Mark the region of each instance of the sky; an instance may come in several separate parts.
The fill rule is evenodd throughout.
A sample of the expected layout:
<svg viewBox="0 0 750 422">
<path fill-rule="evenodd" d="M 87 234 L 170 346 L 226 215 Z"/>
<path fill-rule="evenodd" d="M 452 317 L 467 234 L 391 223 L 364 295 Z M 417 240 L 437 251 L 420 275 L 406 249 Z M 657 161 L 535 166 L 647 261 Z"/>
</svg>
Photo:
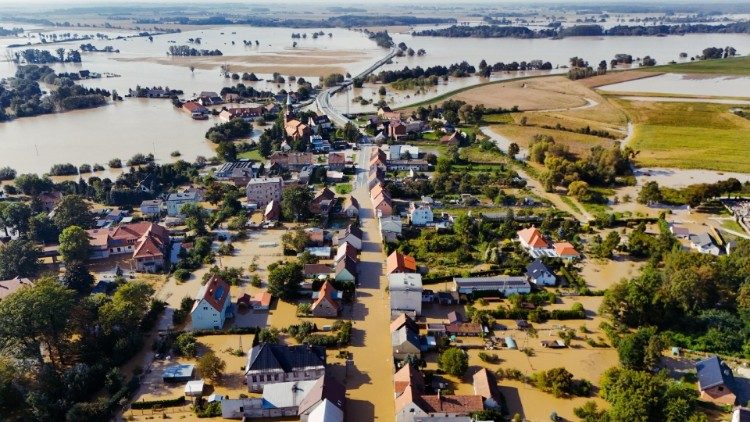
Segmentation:
<svg viewBox="0 0 750 422">
<path fill-rule="evenodd" d="M 129 4 L 174 4 L 178 3 L 187 4 L 222 4 L 233 3 L 233 0 L 161 0 L 157 1 L 153 0 L 72 0 L 68 1 L 54 0 L 0 0 L 0 5 L 6 5 L 21 6 L 29 4 L 62 7 L 67 7 L 75 5 L 110 5 L 123 6 Z M 399 4 L 433 4 L 437 3 L 444 4 L 467 4 L 490 3 L 494 4 L 511 3 L 578 3 L 599 5 L 609 3 L 654 3 L 650 1 L 638 0 L 634 1 L 618 0 L 379 0 L 378 5 Z M 367 4 L 342 0 L 254 0 L 253 4 L 301 3 L 308 4 L 332 4 L 366 8 Z M 670 0 L 662 3 L 706 3 L 701 0 Z M 736 0 L 735 3 L 743 3 L 749 0 Z M 248 2 L 240 2 L 246 4 Z M 661 3 L 657 0 L 656 3 Z"/>
</svg>

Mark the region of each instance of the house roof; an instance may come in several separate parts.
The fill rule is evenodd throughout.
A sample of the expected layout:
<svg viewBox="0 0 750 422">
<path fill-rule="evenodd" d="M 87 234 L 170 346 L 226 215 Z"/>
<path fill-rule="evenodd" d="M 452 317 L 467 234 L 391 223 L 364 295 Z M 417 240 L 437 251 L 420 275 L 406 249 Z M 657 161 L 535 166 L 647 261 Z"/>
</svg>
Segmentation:
<svg viewBox="0 0 750 422">
<path fill-rule="evenodd" d="M 286 373 L 305 368 L 325 366 L 326 360 L 325 349 L 319 346 L 301 345 L 296 345 L 292 346 L 264 343 L 252 347 L 248 353 L 248 362 L 246 368 L 246 373 L 250 371 L 257 371 L 280 370 Z"/>
<path fill-rule="evenodd" d="M 394 374 L 394 383 L 396 395 L 403 393 L 406 388 L 410 386 L 415 388 L 419 391 L 424 391 L 424 379 L 422 373 L 410 363 L 407 363 Z"/>
<path fill-rule="evenodd" d="M 400 314 L 397 318 L 392 321 L 390 325 L 390 331 L 393 332 L 397 330 L 406 325 L 413 331 L 418 332 L 419 328 L 416 323 L 412 318 L 405 314 Z"/>
<path fill-rule="evenodd" d="M 475 323 L 454 323 L 452 324 L 446 324 L 445 328 L 447 333 L 466 334 L 478 334 L 483 332 L 481 324 Z"/>
<path fill-rule="evenodd" d="M 392 207 L 392 201 L 390 195 L 386 192 L 388 191 L 382 191 L 378 196 L 373 199 L 373 204 L 374 208 L 378 208 L 382 205 L 387 205 L 388 207 Z"/>
<path fill-rule="evenodd" d="M 492 399 L 499 404 L 501 399 L 501 394 L 498 387 L 497 380 L 494 374 L 485 368 L 482 368 L 473 375 L 473 385 L 475 394 L 481 396 L 485 399 Z"/>
<path fill-rule="evenodd" d="M 193 307 L 193 311 L 195 310 L 201 300 L 204 300 L 217 311 L 221 312 L 229 298 L 230 294 L 230 288 L 226 281 L 218 275 L 214 274 L 209 279 L 200 289 Z"/>
<path fill-rule="evenodd" d="M 352 196 L 349 196 L 345 201 L 344 200 L 343 209 L 347 209 L 351 207 L 355 207 L 358 211 L 360 207 L 357 199 Z"/>
<path fill-rule="evenodd" d="M 310 393 L 316 382 L 315 380 L 307 380 L 303 381 L 295 381 L 272 383 L 264 385 L 262 396 L 262 405 L 263 409 L 285 409 L 298 407 Z"/>
<path fill-rule="evenodd" d="M 416 273 L 393 273 L 388 276 L 389 284 L 389 292 L 402 291 L 422 291 L 422 278 L 420 274 Z"/>
<path fill-rule="evenodd" d="M 317 405 L 309 414 L 307 420 L 309 422 L 342 422 L 344 419 L 344 411 L 327 399 L 325 399 Z"/>
<path fill-rule="evenodd" d="M 311 308 L 315 309 L 324 303 L 328 303 L 331 307 L 338 310 L 341 306 L 338 302 L 334 297 L 336 291 L 332 284 L 328 281 L 325 281 L 321 287 L 318 297 L 313 303 Z"/>
<path fill-rule="evenodd" d="M 321 274 L 329 274 L 332 272 L 332 268 L 328 265 L 324 264 L 305 264 L 303 272 L 307 276 Z"/>
<path fill-rule="evenodd" d="M 484 405 L 482 397 L 478 395 L 439 395 L 421 396 L 422 401 L 427 407 L 419 406 L 427 413 L 469 414 L 467 413 L 478 412 L 484 410 Z"/>
<path fill-rule="evenodd" d="M 197 103 L 192 101 L 188 101 L 188 102 L 183 103 L 182 107 L 186 109 L 192 113 L 200 111 L 205 111 L 206 109 L 205 107 Z"/>
<path fill-rule="evenodd" d="M 519 276 L 497 275 L 499 276 L 475 277 L 454 277 L 454 282 L 458 288 L 481 290 L 502 290 L 509 288 L 529 287 L 530 286 L 525 276 Z"/>
<path fill-rule="evenodd" d="M 279 219 L 281 214 L 280 202 L 276 200 L 272 200 L 266 205 L 264 213 L 265 218 L 271 220 Z"/>
<path fill-rule="evenodd" d="M 382 186 L 378 184 L 372 187 L 374 188 L 370 189 L 370 195 L 372 199 L 376 198 L 377 196 L 381 194 L 384 190 L 383 186 Z"/>
<path fill-rule="evenodd" d="M 411 344 L 414 348 L 418 350 L 420 348 L 420 344 L 418 331 L 414 331 L 407 326 L 403 326 L 395 331 L 391 332 L 392 342 L 393 347 L 400 346 L 407 343 Z"/>
<path fill-rule="evenodd" d="M 33 286 L 33 282 L 27 278 L 22 278 L 16 277 L 12 279 L 0 281 L 0 300 L 4 299 L 8 296 L 14 293 L 20 289 L 24 287 L 28 287 Z"/>
<path fill-rule="evenodd" d="M 526 270 L 529 277 L 534 278 L 541 276 L 547 273 L 552 274 L 552 272 L 540 259 L 536 259 L 527 266 Z"/>
<path fill-rule="evenodd" d="M 358 252 L 356 248 L 352 244 L 348 242 L 344 242 L 339 245 L 335 259 L 336 263 L 337 262 L 346 256 L 356 261 Z"/>
<path fill-rule="evenodd" d="M 750 422 L 750 410 L 746 408 L 740 407 L 736 407 L 733 412 L 733 417 L 732 422 Z"/>
<path fill-rule="evenodd" d="M 449 322 L 449 323 L 453 324 L 454 323 L 459 323 L 463 322 L 463 317 L 459 312 L 455 311 L 452 311 L 447 314 L 447 318 Z"/>
<path fill-rule="evenodd" d="M 357 275 L 357 262 L 348 256 L 336 262 L 335 273 L 337 275 L 346 270 L 353 276 Z"/>
<path fill-rule="evenodd" d="M 698 377 L 699 387 L 701 391 L 705 390 L 712 387 L 723 385 L 732 390 L 734 387 L 734 379 L 732 371 L 725 363 L 721 361 L 719 357 L 714 355 L 696 363 L 696 369 Z"/>
<path fill-rule="evenodd" d="M 105 229 L 92 229 L 86 231 L 90 239 L 91 246 L 102 248 L 129 245 L 135 245 L 133 258 L 152 256 L 158 257 L 163 256 L 163 252 L 169 244 L 169 232 L 165 227 L 149 222 L 144 222 L 135 223 L 122 225 Z"/>
<path fill-rule="evenodd" d="M 387 257 L 386 268 L 386 274 L 390 274 L 396 272 L 415 272 L 417 268 L 416 264 L 416 260 L 411 256 L 402 254 L 396 250 Z"/>
<path fill-rule="evenodd" d="M 519 230 L 517 233 L 519 237 L 527 244 L 535 248 L 545 248 L 550 247 L 548 243 L 544 238 L 542 234 L 536 227 L 532 226 L 532 227 L 525 229 Z"/>
<path fill-rule="evenodd" d="M 327 400 L 336 406 L 339 410 L 344 410 L 346 399 L 346 391 L 345 387 L 331 376 L 324 375 L 319 378 L 299 405 L 298 414 L 303 414 L 314 407 L 323 400 Z"/>
<path fill-rule="evenodd" d="M 253 302 L 254 302 L 262 306 L 266 307 L 270 306 L 272 299 L 272 294 L 266 291 L 259 291 L 253 298 Z"/>
<path fill-rule="evenodd" d="M 341 153 L 335 153 L 333 152 L 328 154 L 328 161 L 329 165 L 332 164 L 345 164 L 346 162 L 346 158 L 345 154 Z"/>
<path fill-rule="evenodd" d="M 690 234 L 689 237 L 690 242 L 701 247 L 711 247 L 714 243 L 712 239 L 708 233 L 704 232 L 697 234 Z"/>
<path fill-rule="evenodd" d="M 327 187 L 324 187 L 313 199 L 313 203 L 317 202 L 319 203 L 324 200 L 333 200 L 335 197 L 335 193 L 332 191 Z"/>
<path fill-rule="evenodd" d="M 350 224 L 347 228 L 346 232 L 352 234 L 357 238 L 361 240 L 363 240 L 363 233 L 360 227 L 357 226 L 353 224 Z"/>
<path fill-rule="evenodd" d="M 557 255 L 561 257 L 576 257 L 581 255 L 579 253 L 571 243 L 567 242 L 559 242 L 554 244 L 554 248 Z"/>
</svg>

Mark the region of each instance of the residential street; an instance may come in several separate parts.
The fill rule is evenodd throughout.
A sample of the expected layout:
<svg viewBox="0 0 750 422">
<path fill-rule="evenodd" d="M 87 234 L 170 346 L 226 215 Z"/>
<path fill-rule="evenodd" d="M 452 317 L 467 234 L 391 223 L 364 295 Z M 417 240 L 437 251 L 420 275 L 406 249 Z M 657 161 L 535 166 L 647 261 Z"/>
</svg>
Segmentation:
<svg viewBox="0 0 750 422">
<path fill-rule="evenodd" d="M 389 331 L 390 320 L 388 298 L 385 291 L 386 279 L 383 275 L 383 267 L 385 258 L 378 228 L 378 223 L 373 211 L 366 185 L 367 166 L 370 150 L 368 146 L 359 153 L 358 171 L 364 174 L 365 183 L 361 183 L 358 175 L 353 194 L 360 204 L 360 216 L 364 236 L 359 269 L 359 286 L 357 290 L 357 300 L 353 307 L 352 317 L 354 324 L 354 331 L 352 337 L 352 347 L 348 348 L 353 354 L 354 371 L 349 371 L 346 381 L 348 395 L 346 417 L 348 421 L 391 421 L 395 410 L 392 391 L 393 373 Z"/>
</svg>

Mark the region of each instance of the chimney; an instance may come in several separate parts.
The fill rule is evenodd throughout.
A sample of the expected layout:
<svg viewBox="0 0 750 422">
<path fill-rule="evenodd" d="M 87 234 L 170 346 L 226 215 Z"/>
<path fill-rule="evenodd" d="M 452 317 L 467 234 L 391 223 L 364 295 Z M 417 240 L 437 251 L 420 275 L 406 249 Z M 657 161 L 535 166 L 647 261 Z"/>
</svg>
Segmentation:
<svg viewBox="0 0 750 422">
<path fill-rule="evenodd" d="M 441 393 L 442 389 L 438 389 L 437 392 L 438 400 L 441 401 L 442 401 L 442 395 Z"/>
</svg>

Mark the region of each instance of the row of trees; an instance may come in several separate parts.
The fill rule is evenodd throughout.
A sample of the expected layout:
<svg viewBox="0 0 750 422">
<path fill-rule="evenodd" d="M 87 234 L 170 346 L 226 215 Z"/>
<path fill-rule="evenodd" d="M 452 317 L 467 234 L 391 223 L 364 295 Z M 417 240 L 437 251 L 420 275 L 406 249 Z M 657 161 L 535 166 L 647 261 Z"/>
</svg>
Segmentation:
<svg viewBox="0 0 750 422">
<path fill-rule="evenodd" d="M 476 73 L 476 68 L 465 61 L 459 63 L 455 63 L 448 66 L 443 66 L 439 65 L 430 67 L 424 69 L 418 66 L 414 68 L 405 67 L 401 70 L 390 70 L 382 71 L 375 75 L 371 75 L 368 80 L 373 83 L 379 82 L 382 83 L 391 83 L 400 80 L 409 79 L 428 78 L 433 76 L 442 77 L 452 76 L 457 77 L 464 77 Z"/>
<path fill-rule="evenodd" d="M 53 55 L 49 50 L 31 49 L 26 49 L 15 53 L 15 62 L 18 63 L 24 62 L 30 64 L 66 63 L 70 62 L 75 63 L 81 63 L 81 56 L 79 51 L 75 50 L 67 50 L 63 48 L 59 48 L 55 50 L 56 55 Z"/>
<path fill-rule="evenodd" d="M 167 54 L 173 56 L 222 56 L 223 54 L 220 50 L 216 49 L 212 50 L 204 49 L 198 49 L 185 45 L 176 46 L 172 45 L 174 46 L 169 46 Z"/>
</svg>

